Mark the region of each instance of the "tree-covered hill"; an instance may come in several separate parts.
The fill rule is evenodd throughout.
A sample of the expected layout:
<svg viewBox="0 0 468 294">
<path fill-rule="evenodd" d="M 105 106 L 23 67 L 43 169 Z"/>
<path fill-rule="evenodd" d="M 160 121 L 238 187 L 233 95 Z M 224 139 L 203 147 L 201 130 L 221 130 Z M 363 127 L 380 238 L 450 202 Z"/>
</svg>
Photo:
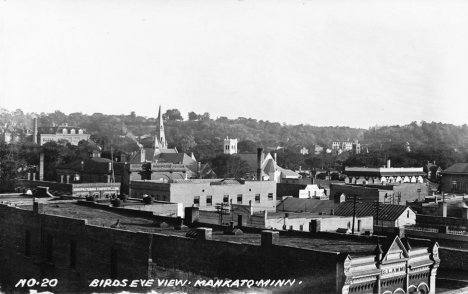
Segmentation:
<svg viewBox="0 0 468 294">
<path fill-rule="evenodd" d="M 214 119 L 208 113 L 198 114 L 191 112 L 184 116 L 176 109 L 169 109 L 163 115 L 165 126 L 166 138 L 170 147 L 176 147 L 180 152 L 193 153 L 198 161 L 209 162 L 222 152 L 223 139 L 227 137 L 239 139 L 238 150 L 242 152 L 256 152 L 256 147 L 262 147 L 266 150 L 276 150 L 282 146 L 278 161 L 285 167 L 296 169 L 300 166 L 304 168 L 326 166 L 337 164 L 356 165 L 381 165 L 390 157 L 395 166 L 420 166 L 427 161 L 436 161 L 444 167 L 455 162 L 465 161 L 468 147 L 468 125 L 458 126 L 442 123 L 412 122 L 408 125 L 396 126 L 374 126 L 367 129 L 363 129 L 340 126 L 319 127 L 306 124 L 294 125 L 240 117 L 236 118 L 219 117 Z M 150 148 L 156 127 L 156 117 L 142 117 L 133 112 L 123 115 L 108 115 L 100 113 L 89 114 L 77 113 L 65 114 L 58 110 L 52 113 L 25 113 L 19 109 L 11 112 L 1 108 L 0 113 L 0 121 L 2 128 L 9 124 L 19 128 L 32 129 L 32 118 L 37 116 L 39 127 L 66 123 L 84 128 L 92 135 L 91 139 L 96 145 L 106 148 L 112 144 L 115 150 L 127 152 L 138 150 L 138 143 Z M 363 147 L 363 154 L 345 159 L 325 153 L 319 155 L 297 156 L 301 147 L 312 148 L 316 144 L 330 149 L 332 141 L 354 141 L 359 140 Z M 411 153 L 404 148 L 409 143 Z"/>
</svg>

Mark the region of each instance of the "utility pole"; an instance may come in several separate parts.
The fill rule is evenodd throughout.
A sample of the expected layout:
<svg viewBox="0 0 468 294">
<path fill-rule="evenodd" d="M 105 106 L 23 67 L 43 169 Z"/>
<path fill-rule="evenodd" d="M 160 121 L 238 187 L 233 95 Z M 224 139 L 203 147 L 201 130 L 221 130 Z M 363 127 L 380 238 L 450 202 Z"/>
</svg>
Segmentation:
<svg viewBox="0 0 468 294">
<path fill-rule="evenodd" d="M 352 235 L 354 235 L 355 220 L 356 216 L 356 202 L 357 198 L 359 200 L 361 199 L 356 197 L 358 196 L 355 194 L 353 194 L 353 213 L 352 230 Z"/>
<path fill-rule="evenodd" d="M 379 214 L 380 210 L 381 209 L 383 204 L 378 201 L 374 201 L 375 208 L 377 213 L 376 220 L 376 226 L 378 227 L 379 218 Z"/>
</svg>

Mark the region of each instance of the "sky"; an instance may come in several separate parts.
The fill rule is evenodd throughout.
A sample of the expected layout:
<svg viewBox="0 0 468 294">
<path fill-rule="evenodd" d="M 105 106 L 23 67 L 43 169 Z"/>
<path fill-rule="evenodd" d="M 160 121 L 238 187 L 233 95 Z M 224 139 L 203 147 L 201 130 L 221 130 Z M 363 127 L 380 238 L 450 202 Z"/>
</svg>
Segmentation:
<svg viewBox="0 0 468 294">
<path fill-rule="evenodd" d="M 387 0 L 189 0 L 1 0 L 0 5 L 0 107 L 12 111 L 19 108 L 26 112 L 47 113 L 59 110 L 68 114 L 73 112 L 115 114 L 129 114 L 134 110 L 138 116 L 156 117 L 159 105 L 164 109 L 179 109 L 186 119 L 190 110 L 199 113 L 209 112 L 212 118 L 223 116 L 230 118 L 244 117 L 290 124 L 307 124 L 319 126 L 346 126 L 366 128 L 377 125 L 403 125 L 415 121 L 440 122 L 461 125 L 467 123 L 468 91 L 468 1 L 454 0 Z"/>
</svg>

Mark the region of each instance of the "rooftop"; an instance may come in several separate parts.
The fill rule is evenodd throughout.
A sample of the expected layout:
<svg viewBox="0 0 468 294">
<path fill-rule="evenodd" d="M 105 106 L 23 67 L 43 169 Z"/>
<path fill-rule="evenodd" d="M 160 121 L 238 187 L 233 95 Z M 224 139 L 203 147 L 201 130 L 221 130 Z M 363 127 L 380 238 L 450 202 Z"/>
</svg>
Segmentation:
<svg viewBox="0 0 468 294">
<path fill-rule="evenodd" d="M 180 236 L 184 236 L 190 229 L 185 227 L 181 230 L 176 230 L 172 227 L 164 228 L 153 227 L 154 220 L 142 217 L 128 216 L 119 211 L 109 211 L 77 204 L 77 203 L 68 202 L 66 203 L 60 203 L 44 205 L 44 214 L 61 216 L 79 219 L 87 219 L 87 224 L 109 228 L 119 220 L 121 225 L 119 229 L 133 231 L 139 231 L 169 235 Z M 346 252 L 351 254 L 351 256 L 363 256 L 372 254 L 376 244 L 370 240 L 365 238 L 357 240 L 333 238 L 317 237 L 312 238 L 306 237 L 298 237 L 280 236 L 279 245 L 326 251 L 331 252 Z M 261 234 L 250 234 L 246 233 L 239 235 L 223 235 L 223 231 L 213 229 L 213 240 L 223 241 L 227 241 L 260 245 L 261 241 Z M 32 210 L 32 205 L 19 206 L 23 209 Z"/>
<path fill-rule="evenodd" d="M 468 163 L 457 163 L 449 167 L 441 172 L 443 174 L 468 174 Z"/>
</svg>

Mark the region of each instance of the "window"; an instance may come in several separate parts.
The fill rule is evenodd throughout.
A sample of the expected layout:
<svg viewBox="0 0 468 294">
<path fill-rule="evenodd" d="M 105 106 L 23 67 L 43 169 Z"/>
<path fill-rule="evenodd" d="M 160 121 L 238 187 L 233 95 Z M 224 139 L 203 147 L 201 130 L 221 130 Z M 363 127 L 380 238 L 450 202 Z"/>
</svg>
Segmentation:
<svg viewBox="0 0 468 294">
<path fill-rule="evenodd" d="M 273 193 L 268 193 L 268 200 L 271 201 L 273 200 Z"/>
<path fill-rule="evenodd" d="M 67 134 L 67 130 L 65 127 L 62 131 L 63 134 Z"/>
<path fill-rule="evenodd" d="M 243 196 L 242 194 L 238 194 L 237 197 L 237 204 L 242 204 L 242 200 Z"/>
<path fill-rule="evenodd" d="M 75 134 L 76 133 L 74 129 L 71 129 L 70 134 Z"/>
<path fill-rule="evenodd" d="M 25 256 L 30 257 L 31 255 L 31 234 L 29 230 L 26 231 L 25 246 Z"/>
<path fill-rule="evenodd" d="M 47 235 L 47 262 L 52 262 L 53 252 L 53 237 L 51 235 Z"/>
<path fill-rule="evenodd" d="M 260 194 L 255 194 L 255 203 L 260 203 Z"/>
<path fill-rule="evenodd" d="M 408 209 L 407 214 L 407 218 L 411 217 L 410 216 L 410 211 Z"/>
<path fill-rule="evenodd" d="M 229 195 L 224 195 L 223 198 L 223 203 L 229 203 Z"/>
<path fill-rule="evenodd" d="M 78 132 L 78 134 L 83 134 L 83 130 L 81 128 Z"/>
<path fill-rule="evenodd" d="M 70 243 L 70 268 L 76 268 L 76 242 L 75 240 L 71 240 Z"/>
<path fill-rule="evenodd" d="M 300 225 L 300 231 L 303 231 L 303 225 Z"/>
<path fill-rule="evenodd" d="M 206 206 L 212 206 L 212 197 L 211 195 L 207 195 L 206 202 Z"/>
<path fill-rule="evenodd" d="M 194 196 L 194 206 L 198 207 L 200 203 L 200 196 Z"/>
</svg>

